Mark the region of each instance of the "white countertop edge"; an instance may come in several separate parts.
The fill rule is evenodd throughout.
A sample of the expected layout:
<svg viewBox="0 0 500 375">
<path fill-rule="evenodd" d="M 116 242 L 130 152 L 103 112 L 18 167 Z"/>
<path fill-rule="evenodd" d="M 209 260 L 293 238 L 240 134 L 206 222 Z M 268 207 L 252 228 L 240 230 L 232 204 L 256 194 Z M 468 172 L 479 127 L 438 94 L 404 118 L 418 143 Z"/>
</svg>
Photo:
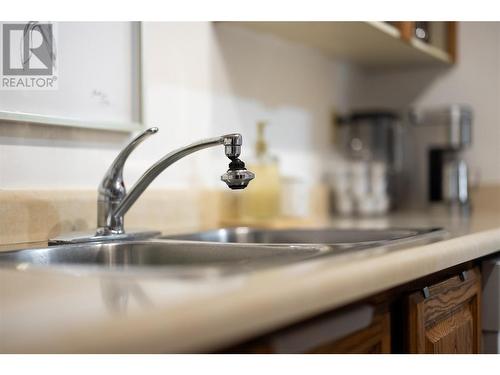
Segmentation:
<svg viewBox="0 0 500 375">
<path fill-rule="evenodd" d="M 251 336 L 255 336 L 273 329 L 341 306 L 450 267 L 497 252 L 500 248 L 500 229 L 493 229 L 425 245 L 412 247 L 368 257 L 360 257 L 353 261 L 339 263 L 335 257 L 321 259 L 255 273 L 250 275 L 242 288 L 236 291 L 205 299 L 196 298 L 173 307 L 143 313 L 123 319 L 107 320 L 85 329 L 68 330 L 65 336 L 52 340 L 42 337 L 31 340 L 18 350 L 14 347 L 4 348 L 0 344 L 0 351 L 15 352 L 65 352 L 162 353 L 198 352 L 228 345 Z"/>
</svg>

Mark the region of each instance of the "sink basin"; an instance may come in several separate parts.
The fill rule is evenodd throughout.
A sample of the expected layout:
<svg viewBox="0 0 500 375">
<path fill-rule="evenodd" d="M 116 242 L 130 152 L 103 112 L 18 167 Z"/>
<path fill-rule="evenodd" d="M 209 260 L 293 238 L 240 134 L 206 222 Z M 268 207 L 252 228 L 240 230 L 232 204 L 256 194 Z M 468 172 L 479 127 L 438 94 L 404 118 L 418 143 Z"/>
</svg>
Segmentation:
<svg viewBox="0 0 500 375">
<path fill-rule="evenodd" d="M 191 267 L 216 266 L 247 267 L 275 265 L 304 260 L 318 255 L 324 252 L 324 249 L 288 246 L 280 247 L 221 244 L 214 244 L 161 240 L 149 240 L 147 241 L 130 241 L 93 243 L 65 245 L 36 249 L 19 250 L 0 253 L 0 263 L 28 266 L 55 266 L 64 265 L 97 266 L 118 269 L 134 266 L 154 268 L 167 267 Z"/>
<path fill-rule="evenodd" d="M 309 245 L 313 244 L 330 245 L 358 245 L 362 246 L 375 245 L 379 245 L 422 238 L 444 233 L 440 228 L 420 229 L 334 229 L 330 228 L 314 229 L 288 229 L 284 230 L 252 228 L 248 227 L 240 227 L 236 228 L 227 228 L 195 233 L 160 237 L 160 238 L 190 241 L 199 241 L 223 243 L 254 244 L 300 244 Z"/>
<path fill-rule="evenodd" d="M 253 228 L 232 228 L 145 240 L 96 242 L 55 246 L 44 248 L 0 252 L 0 266 L 22 269 L 33 267 L 56 267 L 66 270 L 75 270 L 75 266 L 83 267 L 87 270 L 138 270 L 171 272 L 189 275 L 192 270 L 195 275 L 215 269 L 219 272 L 237 272 L 303 261 L 321 256 L 327 256 L 377 247 L 419 240 L 428 241 L 446 232 L 439 229 L 401 229 L 367 230 L 315 229 L 269 230 Z"/>
</svg>

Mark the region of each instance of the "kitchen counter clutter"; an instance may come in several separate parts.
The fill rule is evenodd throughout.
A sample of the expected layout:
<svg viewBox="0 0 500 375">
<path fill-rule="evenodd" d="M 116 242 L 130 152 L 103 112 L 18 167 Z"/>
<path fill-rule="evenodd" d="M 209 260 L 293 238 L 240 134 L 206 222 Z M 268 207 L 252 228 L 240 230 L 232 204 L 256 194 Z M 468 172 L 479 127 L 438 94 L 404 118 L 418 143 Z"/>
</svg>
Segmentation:
<svg viewBox="0 0 500 375">
<path fill-rule="evenodd" d="M 445 239 L 425 244 L 411 243 L 394 247 L 379 247 L 249 272 L 223 275 L 215 272 L 197 276 L 172 277 L 162 273 L 146 274 L 138 272 L 87 272 L 85 268 L 77 267 L 62 272 L 55 268 L 29 268 L 19 264 L 16 269 L 4 266 L 0 267 L 0 353 L 63 352 L 108 353 L 131 352 L 164 353 L 229 351 L 258 352 L 262 350 L 235 345 L 261 337 L 267 345 L 261 352 L 353 352 L 389 352 L 399 338 L 386 334 L 400 319 L 386 303 L 378 303 L 384 296 L 405 293 L 403 311 L 408 312 L 408 325 L 425 325 L 427 342 L 418 335 L 410 339 L 413 351 L 423 350 L 446 351 L 449 337 L 436 338 L 433 323 L 446 324 L 447 319 L 458 319 L 465 324 L 456 329 L 474 332 L 475 351 L 479 351 L 479 316 L 481 275 L 476 260 L 500 251 L 500 214 L 491 212 L 474 212 L 468 217 L 437 212 L 403 213 L 371 219 L 335 219 L 328 223 L 310 222 L 309 226 L 331 226 L 337 228 L 420 228 L 443 227 L 450 233 Z M 452 311 L 446 306 L 436 307 L 441 295 L 449 296 L 459 308 L 453 310 L 453 316 L 432 315 L 433 311 Z M 321 332 L 334 332 L 335 346 L 322 345 Z M 365 347 L 353 349 L 353 340 L 368 343 L 367 337 L 379 337 L 378 341 Z M 302 345 L 312 336 L 321 348 L 316 350 Z M 332 319 L 310 321 L 315 317 L 327 317 L 331 312 L 337 315 Z M 430 280 L 423 289 L 415 280 Z M 342 331 L 351 325 L 355 336 Z M 414 285 L 401 291 L 391 293 L 404 285 Z M 432 277 L 447 270 L 452 270 L 441 277 Z M 394 297 L 391 304 L 396 305 L 400 297 Z M 292 328 L 305 321 L 301 329 Z M 353 321 L 366 322 L 357 326 Z"/>
</svg>

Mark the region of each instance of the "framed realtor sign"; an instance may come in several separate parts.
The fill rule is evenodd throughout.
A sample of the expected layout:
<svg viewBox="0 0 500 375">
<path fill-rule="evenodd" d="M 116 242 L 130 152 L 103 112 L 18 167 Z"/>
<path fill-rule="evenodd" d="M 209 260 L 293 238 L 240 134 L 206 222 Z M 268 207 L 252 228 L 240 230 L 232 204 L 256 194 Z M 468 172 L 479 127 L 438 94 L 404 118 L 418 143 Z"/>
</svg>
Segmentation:
<svg viewBox="0 0 500 375">
<path fill-rule="evenodd" d="M 140 24 L 135 22 L 32 22 L 0 22 L 0 121 L 26 122 L 126 131 L 133 131 L 140 128 L 140 75 Z"/>
</svg>

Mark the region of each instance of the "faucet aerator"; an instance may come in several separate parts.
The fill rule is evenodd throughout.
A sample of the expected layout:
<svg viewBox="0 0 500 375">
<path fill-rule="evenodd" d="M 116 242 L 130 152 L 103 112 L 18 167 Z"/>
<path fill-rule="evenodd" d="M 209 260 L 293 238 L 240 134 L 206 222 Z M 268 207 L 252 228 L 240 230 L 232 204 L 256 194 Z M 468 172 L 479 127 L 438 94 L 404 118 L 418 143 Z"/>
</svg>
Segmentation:
<svg viewBox="0 0 500 375">
<path fill-rule="evenodd" d="M 234 190 L 238 190 L 245 189 L 248 185 L 251 180 L 255 178 L 254 173 L 250 172 L 245 167 L 245 163 L 236 157 L 231 157 L 231 161 L 229 165 L 229 170 L 221 176 L 221 180 L 225 182 L 230 189 Z"/>
<path fill-rule="evenodd" d="M 240 176 L 242 177 L 234 177 L 236 176 L 229 177 L 227 173 L 221 176 L 221 180 L 223 180 L 231 190 L 240 190 L 245 189 L 248 185 L 250 181 L 250 180 L 254 178 L 252 173 L 245 170 L 244 172 L 249 173 L 252 175 L 252 177 Z"/>
</svg>

